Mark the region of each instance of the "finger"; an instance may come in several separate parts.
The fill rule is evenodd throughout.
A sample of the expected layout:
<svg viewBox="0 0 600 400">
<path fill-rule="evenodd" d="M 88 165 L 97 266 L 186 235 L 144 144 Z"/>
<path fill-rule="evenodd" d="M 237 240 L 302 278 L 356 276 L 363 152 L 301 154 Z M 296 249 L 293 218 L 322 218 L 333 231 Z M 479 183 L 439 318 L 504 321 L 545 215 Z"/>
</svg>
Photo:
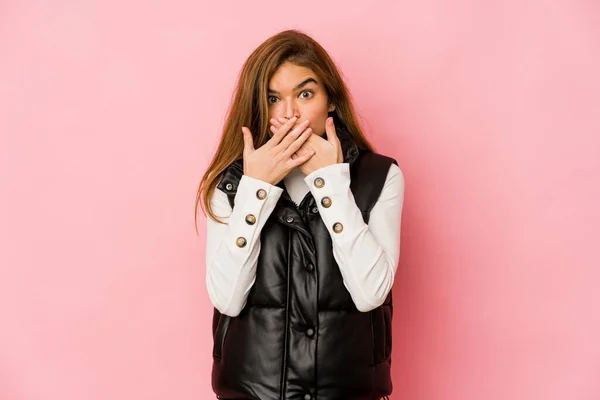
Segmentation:
<svg viewBox="0 0 600 400">
<path fill-rule="evenodd" d="M 276 123 L 269 126 L 269 128 L 270 132 L 274 135 L 276 134 L 278 129 L 281 129 L 282 126 L 283 125 L 278 122 L 276 122 Z"/>
<path fill-rule="evenodd" d="M 277 133 L 280 128 L 281 130 L 281 126 L 270 125 L 269 127 L 270 133 L 271 131 L 271 136 L 273 136 Z"/>
<path fill-rule="evenodd" d="M 283 151 L 289 147 L 305 130 L 310 129 L 309 122 L 307 119 L 296 126 L 290 131 L 289 131 L 281 141 L 279 145 L 281 147 L 281 151 Z M 286 129 L 287 123 L 280 129 L 281 130 Z"/>
<path fill-rule="evenodd" d="M 271 118 L 269 121 L 271 124 L 272 125 L 278 128 L 279 128 L 287 121 L 282 122 L 278 121 L 280 120 L 276 118 Z"/>
<path fill-rule="evenodd" d="M 269 141 L 268 143 L 269 143 L 273 146 L 277 146 L 282 140 L 286 135 L 287 133 L 293 126 L 296 121 L 295 117 L 289 120 L 278 129 L 276 131 L 273 136 Z"/>
<path fill-rule="evenodd" d="M 244 142 L 244 152 L 256 150 L 254 148 L 252 135 L 250 131 L 247 127 L 242 127 L 243 136 Z"/>
<path fill-rule="evenodd" d="M 327 139 L 331 144 L 336 145 L 337 145 L 338 139 L 334 124 L 333 118 L 329 117 L 326 121 L 326 129 Z"/>
<path fill-rule="evenodd" d="M 298 155 L 302 155 L 304 151 L 308 151 L 313 150 L 311 146 L 305 145 L 306 141 L 310 138 L 313 133 L 309 127 L 295 140 L 288 147 L 284 152 L 284 157 L 291 157 L 291 155 L 295 153 Z"/>
<path fill-rule="evenodd" d="M 281 123 L 276 119 L 272 118 L 270 121 L 272 127 L 273 126 L 277 129 L 282 128 L 280 127 L 284 124 Z"/>
<path fill-rule="evenodd" d="M 315 152 L 314 150 L 309 150 L 311 151 L 308 151 L 302 155 L 296 155 L 293 159 L 293 167 L 296 167 L 304 163 L 314 156 Z"/>
</svg>

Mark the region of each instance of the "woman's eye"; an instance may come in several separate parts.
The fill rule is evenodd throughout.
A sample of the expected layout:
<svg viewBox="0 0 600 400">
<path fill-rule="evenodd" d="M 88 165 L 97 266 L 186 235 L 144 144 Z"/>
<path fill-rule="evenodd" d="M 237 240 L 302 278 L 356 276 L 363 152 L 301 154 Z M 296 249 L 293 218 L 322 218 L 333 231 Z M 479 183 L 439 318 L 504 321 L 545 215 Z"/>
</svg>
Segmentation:
<svg viewBox="0 0 600 400">
<path fill-rule="evenodd" d="M 301 94 L 301 95 L 304 99 L 308 99 L 308 98 L 312 97 L 312 92 L 310 91 L 303 91 Z M 302 96 L 305 94 L 309 94 L 309 96 Z"/>
<path fill-rule="evenodd" d="M 273 104 L 277 99 L 277 98 L 273 96 L 269 96 L 268 98 L 268 102 L 269 104 Z"/>
</svg>

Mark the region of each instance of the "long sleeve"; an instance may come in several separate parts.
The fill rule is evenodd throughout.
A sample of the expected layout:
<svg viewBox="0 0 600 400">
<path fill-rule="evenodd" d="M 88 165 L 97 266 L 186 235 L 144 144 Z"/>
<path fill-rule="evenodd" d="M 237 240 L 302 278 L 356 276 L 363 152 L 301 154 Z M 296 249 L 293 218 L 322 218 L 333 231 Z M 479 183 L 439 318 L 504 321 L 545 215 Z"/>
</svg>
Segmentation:
<svg viewBox="0 0 600 400">
<path fill-rule="evenodd" d="M 207 219 L 206 254 L 206 283 L 210 299 L 215 308 L 223 314 L 234 317 L 238 315 L 245 306 L 249 292 L 255 281 L 257 264 L 261 246 L 260 233 L 282 193 L 283 189 L 258 179 L 243 175 L 240 180 L 232 209 L 225 193 L 217 188 L 210 200 L 214 212 L 225 224 L 218 223 L 210 218 Z"/>
<path fill-rule="evenodd" d="M 400 255 L 400 240 L 401 216 L 404 198 L 404 177 L 399 167 L 395 164 L 391 165 L 381 194 L 370 213 L 369 224 L 365 224 L 350 188 L 349 163 L 338 163 L 318 169 L 305 177 L 304 180 L 316 201 L 321 216 L 332 238 L 333 252 L 334 257 L 339 266 L 344 283 L 358 310 L 365 312 L 374 309 L 384 302 L 392 286 Z"/>
</svg>

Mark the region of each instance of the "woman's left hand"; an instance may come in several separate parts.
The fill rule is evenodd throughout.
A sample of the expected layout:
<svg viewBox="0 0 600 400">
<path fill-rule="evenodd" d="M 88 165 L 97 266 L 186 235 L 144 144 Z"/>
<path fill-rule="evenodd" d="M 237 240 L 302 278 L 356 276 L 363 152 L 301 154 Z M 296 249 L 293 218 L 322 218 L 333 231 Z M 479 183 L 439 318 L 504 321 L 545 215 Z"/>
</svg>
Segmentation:
<svg viewBox="0 0 600 400">
<path fill-rule="evenodd" d="M 327 139 L 313 133 L 296 152 L 292 156 L 292 160 L 314 149 L 315 153 L 310 159 L 297 167 L 306 175 L 307 175 L 323 167 L 343 162 L 343 157 L 341 145 L 337 136 L 332 116 L 328 117 L 325 124 L 325 132 Z M 273 118 L 269 121 L 277 128 L 286 122 L 286 118 L 279 117 L 278 119 Z"/>
</svg>

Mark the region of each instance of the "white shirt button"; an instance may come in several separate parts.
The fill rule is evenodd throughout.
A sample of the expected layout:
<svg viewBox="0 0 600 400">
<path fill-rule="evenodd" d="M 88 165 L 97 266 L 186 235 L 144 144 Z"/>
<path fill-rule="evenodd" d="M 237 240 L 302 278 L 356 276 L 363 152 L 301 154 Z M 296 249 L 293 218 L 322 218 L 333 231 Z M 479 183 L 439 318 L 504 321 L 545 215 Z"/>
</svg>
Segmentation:
<svg viewBox="0 0 600 400">
<path fill-rule="evenodd" d="M 248 214 L 245 218 L 246 223 L 250 225 L 253 225 L 256 221 L 256 217 L 254 215 L 250 214 Z"/>
<path fill-rule="evenodd" d="M 332 200 L 328 197 L 324 197 L 321 201 L 322 206 L 326 208 L 329 208 L 332 204 Z"/>
<path fill-rule="evenodd" d="M 333 230 L 335 233 L 339 233 L 343 231 L 343 225 L 341 223 L 337 222 L 333 225 Z"/>
<path fill-rule="evenodd" d="M 267 196 L 267 194 L 265 190 L 263 189 L 259 189 L 256 193 L 257 198 L 262 200 L 266 198 Z"/>
</svg>

